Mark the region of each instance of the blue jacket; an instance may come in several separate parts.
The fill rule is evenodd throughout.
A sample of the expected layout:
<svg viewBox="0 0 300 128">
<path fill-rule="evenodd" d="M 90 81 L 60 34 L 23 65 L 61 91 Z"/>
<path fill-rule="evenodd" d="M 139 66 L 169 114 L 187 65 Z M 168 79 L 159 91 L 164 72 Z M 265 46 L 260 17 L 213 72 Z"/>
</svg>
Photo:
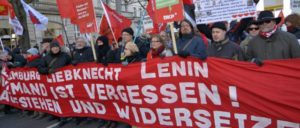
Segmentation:
<svg viewBox="0 0 300 128">
<path fill-rule="evenodd" d="M 178 53 L 183 50 L 187 52 L 192 56 L 202 59 L 202 60 L 207 58 L 206 49 L 206 47 L 202 39 L 201 38 L 201 37 L 191 34 L 186 34 L 182 35 L 182 37 L 177 39 L 177 43 L 176 41 Z M 184 49 L 185 46 L 191 39 L 193 41 Z"/>
</svg>

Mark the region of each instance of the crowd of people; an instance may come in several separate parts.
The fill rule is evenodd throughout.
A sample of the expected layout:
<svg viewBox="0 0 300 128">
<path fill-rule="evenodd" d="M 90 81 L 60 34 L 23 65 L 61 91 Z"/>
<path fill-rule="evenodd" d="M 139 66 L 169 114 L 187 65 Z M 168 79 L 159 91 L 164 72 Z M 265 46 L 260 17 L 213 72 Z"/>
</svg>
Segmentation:
<svg viewBox="0 0 300 128">
<path fill-rule="evenodd" d="M 176 41 L 177 51 L 177 55 L 183 58 L 190 56 L 198 58 L 204 61 L 208 57 L 214 57 L 240 61 L 247 61 L 255 63 L 259 66 L 263 66 L 265 60 L 281 59 L 300 58 L 300 45 L 298 41 L 300 38 L 300 16 L 297 14 L 292 14 L 286 17 L 285 22 L 287 26 L 287 32 L 282 31 L 277 24 L 281 21 L 281 18 L 275 18 L 272 12 L 268 11 L 262 11 L 256 20 L 252 19 L 246 26 L 245 32 L 247 36 L 241 42 L 235 42 L 230 36 L 226 23 L 222 22 L 217 22 L 212 24 L 209 29 L 211 35 L 201 32 L 204 30 L 198 30 L 187 20 L 180 21 L 178 37 Z M 134 38 L 134 32 L 132 28 L 126 28 L 121 33 L 122 37 L 119 41 L 110 43 L 109 39 L 105 36 L 100 36 L 97 38 L 95 46 L 90 46 L 87 40 L 82 37 L 77 38 L 75 43 L 74 50 L 72 50 L 65 52 L 56 40 L 46 39 L 42 41 L 40 51 L 36 48 L 31 48 L 23 52 L 16 49 L 12 51 L 8 49 L 2 51 L 0 59 L 7 64 L 10 68 L 19 67 L 33 67 L 38 69 L 39 73 L 44 74 L 50 74 L 54 72 L 59 68 L 71 64 L 75 66 L 80 63 L 91 62 L 95 60 L 93 56 L 93 47 L 95 48 L 97 61 L 105 66 L 109 66 L 110 63 L 120 63 L 124 65 L 127 65 L 131 63 L 150 60 L 154 58 L 162 58 L 175 55 L 171 38 L 169 34 L 165 31 L 145 39 L 141 37 Z"/>
</svg>

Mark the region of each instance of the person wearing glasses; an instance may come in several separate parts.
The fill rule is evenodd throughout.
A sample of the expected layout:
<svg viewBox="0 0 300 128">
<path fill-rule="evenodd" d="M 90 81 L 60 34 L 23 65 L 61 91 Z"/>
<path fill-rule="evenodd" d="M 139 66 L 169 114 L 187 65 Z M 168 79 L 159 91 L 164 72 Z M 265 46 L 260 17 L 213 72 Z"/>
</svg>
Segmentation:
<svg viewBox="0 0 300 128">
<path fill-rule="evenodd" d="M 256 22 L 256 24 L 258 24 L 260 30 L 259 35 L 250 40 L 247 51 L 247 57 L 248 55 L 250 61 L 255 63 L 259 66 L 263 66 L 263 60 L 284 59 L 295 58 L 299 58 L 300 56 L 300 46 L 298 43 L 297 39 L 293 34 L 286 32 L 284 32 L 278 29 L 277 24 L 281 21 L 281 17 L 275 18 L 273 13 L 270 11 L 261 11 Z"/>
<path fill-rule="evenodd" d="M 248 36 L 241 42 L 240 46 L 243 52 L 243 53 L 246 53 L 248 47 L 249 41 L 259 34 L 259 26 L 254 22 L 256 21 L 251 21 L 248 25 L 246 29 L 246 31 L 248 34 Z M 244 54 L 245 56 L 243 57 L 245 58 L 249 58 Z"/>
<path fill-rule="evenodd" d="M 206 51 L 206 47 L 203 41 L 199 35 L 198 37 L 195 33 L 194 28 L 190 21 L 186 20 L 182 20 L 184 21 L 181 21 L 179 31 L 179 37 L 176 42 L 178 54 L 180 57 L 185 58 L 189 56 L 191 56 L 199 58 L 204 61 L 207 57 Z"/>
<path fill-rule="evenodd" d="M 208 49 L 207 50 L 208 56 L 213 57 L 228 59 L 235 60 L 243 60 L 243 57 L 241 49 L 237 44 L 229 40 L 228 36 L 226 36 L 227 30 L 226 26 L 224 22 L 217 22 L 213 24 L 211 28 L 212 32 L 212 38 L 213 38 L 212 42 L 208 45 Z"/>
<path fill-rule="evenodd" d="M 153 35 L 151 39 L 151 48 L 147 55 L 147 60 L 154 59 L 152 58 L 163 57 L 161 58 L 166 57 L 173 56 L 173 55 L 172 51 L 168 48 L 166 43 L 165 43 L 160 35 Z"/>
</svg>

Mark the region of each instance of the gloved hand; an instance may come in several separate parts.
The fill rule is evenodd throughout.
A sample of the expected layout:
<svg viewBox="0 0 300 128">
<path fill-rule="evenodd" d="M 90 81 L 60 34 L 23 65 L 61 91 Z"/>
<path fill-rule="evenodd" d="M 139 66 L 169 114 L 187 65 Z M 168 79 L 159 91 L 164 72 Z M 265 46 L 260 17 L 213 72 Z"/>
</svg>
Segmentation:
<svg viewBox="0 0 300 128">
<path fill-rule="evenodd" d="M 253 58 L 251 61 L 251 62 L 256 64 L 256 65 L 261 67 L 262 66 L 264 65 L 263 61 L 261 59 L 257 58 Z"/>
<path fill-rule="evenodd" d="M 185 51 L 179 51 L 178 54 L 180 57 L 185 58 L 189 56 L 190 56 L 189 52 Z"/>
<path fill-rule="evenodd" d="M 43 68 L 38 68 L 38 72 L 41 74 L 49 74 L 49 69 L 45 67 Z"/>
</svg>

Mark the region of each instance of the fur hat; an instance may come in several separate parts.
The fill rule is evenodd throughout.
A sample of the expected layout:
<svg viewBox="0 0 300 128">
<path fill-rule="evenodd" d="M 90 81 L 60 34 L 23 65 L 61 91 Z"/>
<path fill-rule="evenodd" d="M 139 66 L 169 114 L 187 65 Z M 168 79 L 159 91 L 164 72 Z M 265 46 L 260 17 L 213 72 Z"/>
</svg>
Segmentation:
<svg viewBox="0 0 300 128">
<path fill-rule="evenodd" d="M 39 51 L 35 48 L 31 48 L 26 51 L 26 52 L 33 55 L 38 55 L 39 53 Z"/>
</svg>

